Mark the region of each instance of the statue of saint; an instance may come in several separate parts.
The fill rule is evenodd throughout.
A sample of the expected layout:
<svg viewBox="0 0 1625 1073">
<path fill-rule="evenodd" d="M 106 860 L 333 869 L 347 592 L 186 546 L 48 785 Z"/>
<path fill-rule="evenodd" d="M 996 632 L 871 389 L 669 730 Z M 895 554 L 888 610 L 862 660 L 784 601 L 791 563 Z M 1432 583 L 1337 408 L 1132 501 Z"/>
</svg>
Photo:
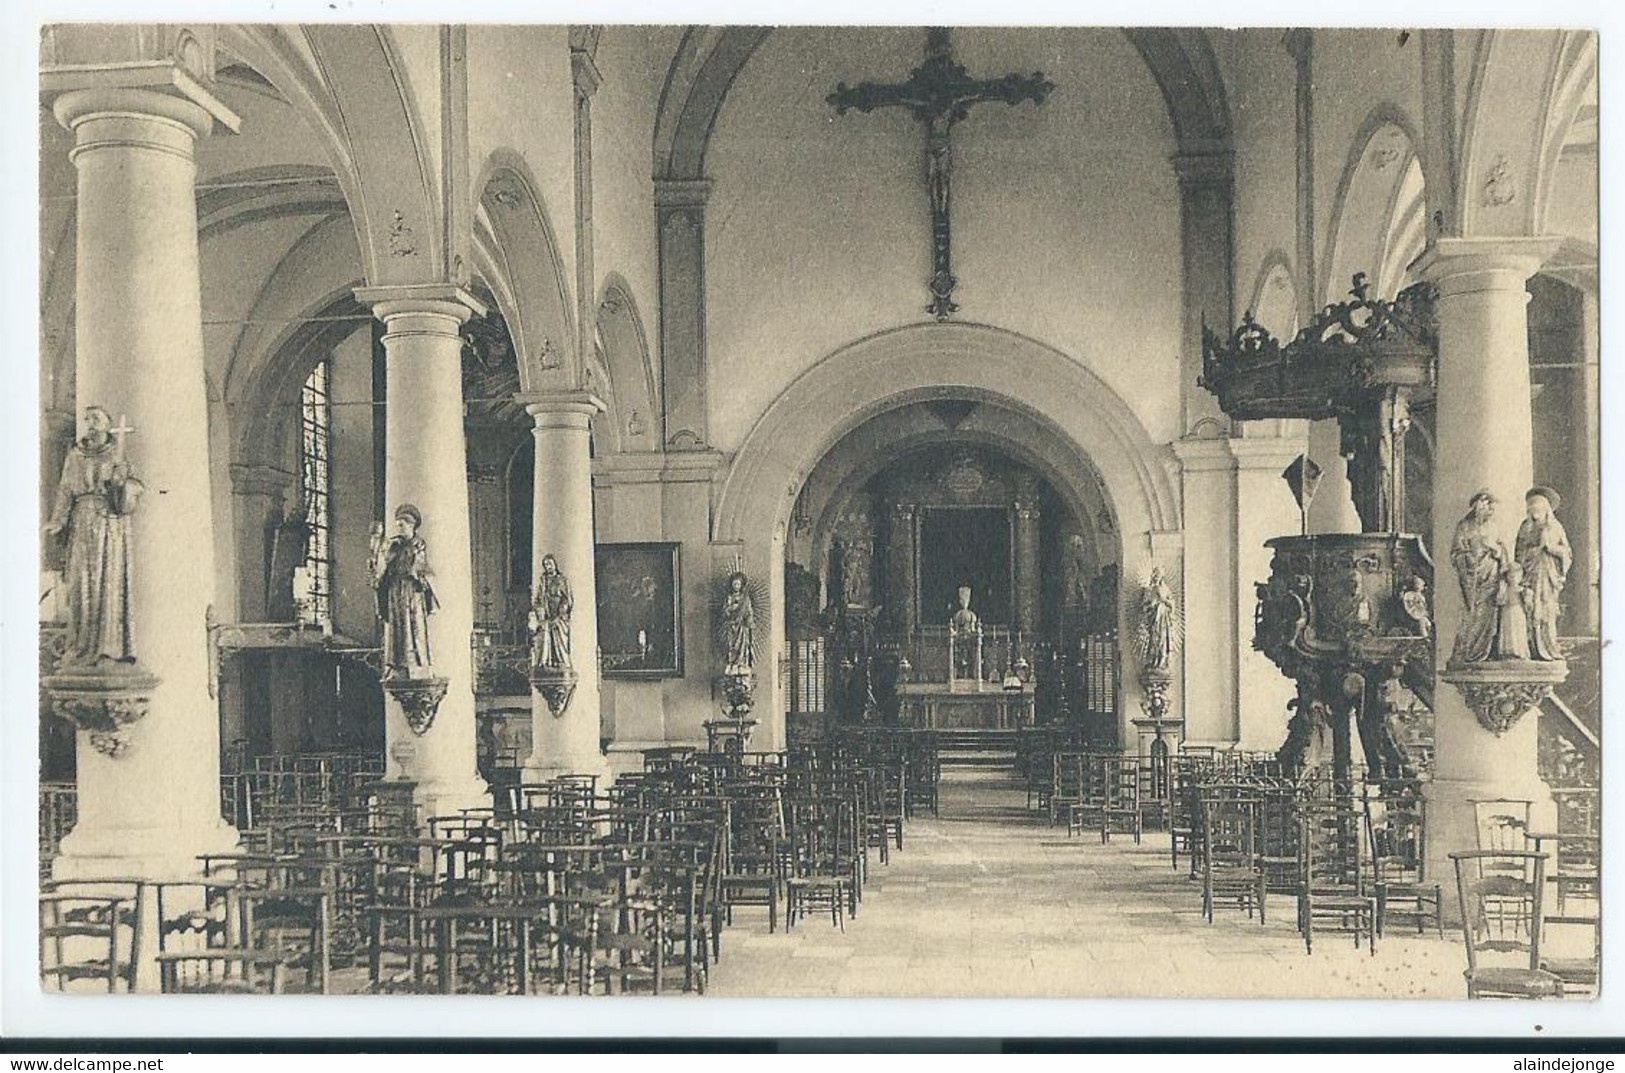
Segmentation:
<svg viewBox="0 0 1625 1073">
<path fill-rule="evenodd" d="M 1066 602 L 1069 607 L 1083 609 L 1087 607 L 1091 582 L 1089 554 L 1086 547 L 1084 536 L 1080 533 L 1074 533 L 1068 538 L 1066 566 L 1068 576 L 1066 586 Z"/>
<path fill-rule="evenodd" d="M 842 595 L 846 606 L 859 607 L 863 605 L 863 563 L 856 542 L 845 545 L 842 557 Z"/>
<path fill-rule="evenodd" d="M 1492 658 L 1499 626 L 1499 598 L 1506 565 L 1511 556 L 1504 543 L 1490 529 L 1497 501 L 1489 490 L 1480 490 L 1470 500 L 1469 511 L 1456 525 L 1449 556 L 1461 588 L 1463 606 L 1450 662 L 1461 664 L 1478 663 Z"/>
<path fill-rule="evenodd" d="M 1496 603 L 1499 616 L 1493 658 L 1526 660 L 1530 658 L 1530 641 L 1527 618 L 1523 606 L 1523 571 L 1516 558 L 1508 561 L 1499 581 Z"/>
<path fill-rule="evenodd" d="M 728 578 L 726 595 L 723 606 L 725 666 L 724 673 L 728 675 L 743 675 L 751 673 L 755 660 L 754 637 L 754 609 L 747 576 L 743 571 L 736 571 Z"/>
<path fill-rule="evenodd" d="M 132 613 L 132 552 L 131 519 L 144 488 L 124 456 L 122 434 L 133 430 L 122 426 L 115 429 L 106 409 L 90 405 L 83 412 L 84 431 L 65 459 L 52 510 L 43 530 L 48 537 L 65 534 L 67 547 L 63 602 L 67 610 L 68 646 L 58 666 L 90 666 L 106 661 L 132 663 L 136 660 Z"/>
<path fill-rule="evenodd" d="M 549 553 L 543 556 L 541 565 L 542 575 L 535 588 L 531 616 L 533 666 L 562 669 L 571 667 L 571 619 L 573 600 L 569 581 L 561 572 L 555 556 Z"/>
<path fill-rule="evenodd" d="M 1527 516 L 1520 526 L 1515 543 L 1516 560 L 1522 572 L 1522 602 L 1529 624 L 1528 657 L 1543 661 L 1556 661 L 1564 658 L 1558 642 L 1558 621 L 1561 609 L 1560 597 L 1574 557 L 1564 527 L 1554 514 L 1561 501 L 1559 494 L 1545 486 L 1537 486 L 1526 493 Z"/>
<path fill-rule="evenodd" d="M 372 545 L 372 573 L 376 594 L 378 615 L 383 625 L 383 658 L 386 678 L 424 677 L 432 662 L 428 618 L 439 606 L 433 590 L 425 541 L 418 534 L 423 521 L 421 512 L 412 504 L 403 504 L 394 511 L 396 534 L 385 543 L 382 524 L 374 526 Z"/>
<path fill-rule="evenodd" d="M 1163 671 L 1169 668 L 1174 648 L 1177 610 L 1172 590 L 1165 578 L 1161 566 L 1153 568 L 1142 597 L 1143 633 L 1143 664 L 1146 671 Z"/>
<path fill-rule="evenodd" d="M 979 617 L 970 607 L 972 591 L 969 585 L 961 585 L 957 591 L 958 607 L 950 617 L 950 629 L 956 635 L 969 635 L 981 632 Z"/>
</svg>

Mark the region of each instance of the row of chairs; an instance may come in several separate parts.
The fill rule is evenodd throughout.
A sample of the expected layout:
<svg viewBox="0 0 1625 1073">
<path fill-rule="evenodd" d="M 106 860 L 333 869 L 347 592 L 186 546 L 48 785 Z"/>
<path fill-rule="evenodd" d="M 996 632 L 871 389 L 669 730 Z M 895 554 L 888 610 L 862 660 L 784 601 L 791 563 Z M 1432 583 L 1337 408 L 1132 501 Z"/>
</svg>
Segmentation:
<svg viewBox="0 0 1625 1073">
<path fill-rule="evenodd" d="M 654 750 L 643 768 L 602 789 L 588 775 L 498 787 L 489 806 L 420 820 L 398 785 L 355 777 L 308 781 L 309 771 L 283 770 L 263 785 L 298 788 L 255 804 L 260 826 L 244 827 L 241 849 L 200 859 L 201 880 L 185 886 L 116 879 L 45 886 L 41 904 L 41 961 L 47 984 L 70 989 L 93 979 L 113 990 L 137 988 L 145 921 L 157 920 L 159 983 L 164 991 L 330 991 L 343 978 L 348 990 L 543 993 L 608 993 L 703 989 L 722 948 L 722 931 L 745 906 L 766 908 L 770 931 L 822 914 L 839 928 L 857 911 L 874 849 L 884 861 L 903 844 L 908 768 L 903 762 L 873 762 L 841 745 L 797 756 Z"/>
</svg>

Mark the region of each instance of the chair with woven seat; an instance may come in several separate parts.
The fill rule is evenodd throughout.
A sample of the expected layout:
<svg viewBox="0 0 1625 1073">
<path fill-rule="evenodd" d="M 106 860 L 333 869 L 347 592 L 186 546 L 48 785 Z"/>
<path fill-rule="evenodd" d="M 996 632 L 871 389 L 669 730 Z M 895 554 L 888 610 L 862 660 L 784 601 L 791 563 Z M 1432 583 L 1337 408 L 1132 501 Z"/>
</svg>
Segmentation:
<svg viewBox="0 0 1625 1073">
<path fill-rule="evenodd" d="M 1378 917 L 1377 898 L 1364 874 L 1360 816 L 1352 805 L 1339 802 L 1306 802 L 1301 809 L 1299 845 L 1300 877 L 1298 900 L 1298 924 L 1308 952 L 1312 952 L 1316 927 L 1329 928 L 1351 932 L 1357 949 L 1363 936 L 1374 956 Z"/>
<path fill-rule="evenodd" d="M 1430 920 L 1443 938 L 1442 883 L 1430 881 L 1426 873 L 1426 843 L 1425 802 L 1414 784 L 1372 784 L 1367 787 L 1363 806 L 1367 844 L 1371 855 L 1371 877 L 1377 901 L 1377 934 L 1382 935 L 1389 922 L 1414 922 L 1418 934 L 1422 933 Z"/>
<path fill-rule="evenodd" d="M 1209 923 L 1213 923 L 1217 902 L 1231 899 L 1251 917 L 1255 909 L 1261 924 L 1265 922 L 1266 897 L 1265 880 L 1259 857 L 1258 836 L 1259 800 L 1224 791 L 1201 798 L 1202 846 L 1198 868 L 1203 884 L 1203 916 Z"/>
<path fill-rule="evenodd" d="M 1545 881 L 1545 855 L 1536 852 L 1492 849 L 1450 853 L 1456 875 L 1458 900 L 1468 961 L 1464 974 L 1469 999 L 1490 998 L 1538 999 L 1563 997 L 1566 985 L 1561 977 L 1541 967 L 1542 903 Z"/>
<path fill-rule="evenodd" d="M 1542 934 L 1542 949 L 1539 967 L 1563 981 L 1565 994 L 1578 997 L 1595 997 L 1600 983 L 1601 941 L 1601 915 L 1554 915 L 1545 917 Z"/>
<path fill-rule="evenodd" d="M 78 981 L 104 982 L 107 992 L 135 991 L 141 955 L 141 935 L 147 897 L 147 884 L 139 879 L 56 880 L 43 884 L 39 902 L 39 947 L 42 984 L 66 991 Z"/>
</svg>

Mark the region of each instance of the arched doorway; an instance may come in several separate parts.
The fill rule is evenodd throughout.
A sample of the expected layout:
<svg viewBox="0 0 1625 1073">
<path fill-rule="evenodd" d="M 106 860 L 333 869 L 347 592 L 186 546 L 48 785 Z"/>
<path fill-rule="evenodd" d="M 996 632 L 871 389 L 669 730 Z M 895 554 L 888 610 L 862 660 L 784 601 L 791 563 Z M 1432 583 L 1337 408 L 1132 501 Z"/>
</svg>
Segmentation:
<svg viewBox="0 0 1625 1073">
<path fill-rule="evenodd" d="M 820 468 L 827 455 L 889 459 L 956 440 L 1029 468 L 1078 519 L 1088 519 L 1096 564 L 1114 560 L 1125 582 L 1141 580 L 1155 563 L 1177 577 L 1181 568 L 1177 539 L 1170 538 L 1180 526 L 1171 452 L 1150 439 L 1136 414 L 1079 360 L 1037 341 L 983 325 L 929 323 L 881 333 L 840 348 L 796 380 L 764 413 L 733 457 L 714 512 L 714 539 L 738 545 L 747 569 L 765 574 L 769 587 L 771 644 L 763 646 L 777 662 L 789 656 L 785 609 L 794 595 L 785 589 L 786 564 L 807 553 L 811 538 L 795 509 L 807 489 L 827 497 L 874 479 L 857 464 Z M 761 747 L 782 748 L 786 742 L 788 666 L 763 677 L 757 707 Z M 1124 675 L 1114 706 L 1119 742 L 1134 740 L 1129 720 L 1140 711 L 1140 687 Z M 1117 599 L 1111 617 L 1120 636 L 1125 629 L 1124 601 Z M 1100 554 L 1103 539 L 1113 554 Z"/>
</svg>

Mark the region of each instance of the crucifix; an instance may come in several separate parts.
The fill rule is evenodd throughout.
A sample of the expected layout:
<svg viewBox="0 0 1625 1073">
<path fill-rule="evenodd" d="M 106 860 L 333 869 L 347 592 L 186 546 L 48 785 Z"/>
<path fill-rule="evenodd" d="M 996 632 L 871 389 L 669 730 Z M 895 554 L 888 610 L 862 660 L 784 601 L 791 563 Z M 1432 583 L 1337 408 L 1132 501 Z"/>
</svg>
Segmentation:
<svg viewBox="0 0 1625 1073">
<path fill-rule="evenodd" d="M 951 270 L 950 211 L 951 131 L 953 124 L 967 117 L 970 106 L 986 101 L 999 101 L 1013 105 L 1029 100 L 1039 105 L 1054 87 L 1039 71 L 1031 75 L 1009 74 L 993 79 L 972 79 L 964 66 L 954 61 L 948 28 L 928 28 L 925 61 L 913 70 L 905 83 L 887 84 L 865 81 L 851 87 L 842 81 L 826 99 L 841 116 L 850 108 L 866 113 L 882 107 L 905 107 L 926 129 L 925 175 L 932 219 L 932 274 L 928 283 L 932 300 L 925 310 L 941 321 L 960 308 L 950 298 L 957 281 Z"/>
<path fill-rule="evenodd" d="M 126 457 L 125 446 L 125 436 L 138 430 L 130 425 L 127 416 L 121 413 L 116 424 L 109 428 L 108 432 L 114 443 L 116 462 L 124 462 Z"/>
</svg>

